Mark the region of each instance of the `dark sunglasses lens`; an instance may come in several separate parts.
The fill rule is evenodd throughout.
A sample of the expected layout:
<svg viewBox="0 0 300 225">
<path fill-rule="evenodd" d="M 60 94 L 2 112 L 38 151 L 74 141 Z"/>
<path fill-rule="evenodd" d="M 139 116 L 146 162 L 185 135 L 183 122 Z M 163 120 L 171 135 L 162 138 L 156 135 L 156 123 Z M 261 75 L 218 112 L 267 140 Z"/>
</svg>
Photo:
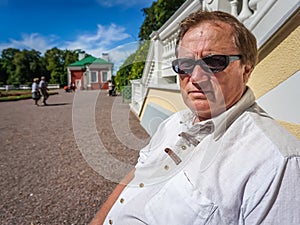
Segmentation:
<svg viewBox="0 0 300 225">
<path fill-rule="evenodd" d="M 176 72 L 180 74 L 188 74 L 192 72 L 194 68 L 195 64 L 194 60 L 190 59 L 188 59 L 182 58 L 184 59 L 179 59 L 175 60 L 173 64 L 173 68 L 175 71 Z"/>
<path fill-rule="evenodd" d="M 212 55 L 214 56 L 209 56 L 202 59 L 208 67 L 210 70 L 210 71 L 214 73 L 219 72 L 225 69 L 227 65 L 227 61 L 226 56 L 222 55 Z"/>
<path fill-rule="evenodd" d="M 225 55 L 211 55 L 213 56 L 208 56 L 201 59 L 197 61 L 192 60 L 194 59 L 183 58 L 177 59 L 172 62 L 172 67 L 175 72 L 179 74 L 190 74 L 192 73 L 195 66 L 196 65 L 200 65 L 202 69 L 206 72 L 211 73 L 215 73 L 223 71 L 228 65 L 229 63 L 229 57 Z"/>
<path fill-rule="evenodd" d="M 179 74 L 180 74 L 185 72 L 181 71 L 178 64 L 178 60 L 174 60 L 172 63 L 172 67 L 175 72 Z"/>
</svg>

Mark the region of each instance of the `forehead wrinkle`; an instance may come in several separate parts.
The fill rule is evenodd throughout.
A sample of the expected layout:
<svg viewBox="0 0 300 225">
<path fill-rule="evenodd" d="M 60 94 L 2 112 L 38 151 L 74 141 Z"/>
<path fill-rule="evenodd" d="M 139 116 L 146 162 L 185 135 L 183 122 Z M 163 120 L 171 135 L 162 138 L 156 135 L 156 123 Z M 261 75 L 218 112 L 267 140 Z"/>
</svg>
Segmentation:
<svg viewBox="0 0 300 225">
<path fill-rule="evenodd" d="M 188 52 L 198 57 L 202 57 L 204 51 L 206 53 L 225 51 L 234 51 L 237 49 L 233 33 L 233 28 L 229 24 L 219 21 L 205 21 L 200 23 L 195 26 L 190 28 L 185 34 L 182 39 L 179 43 L 180 47 L 179 49 L 183 50 L 184 49 Z"/>
<path fill-rule="evenodd" d="M 222 21 L 207 21 L 207 22 L 212 24 L 214 26 L 221 29 L 222 31 L 225 30 L 226 30 L 226 34 L 230 37 L 233 39 L 231 40 L 234 47 L 234 48 L 238 48 L 237 47 L 235 40 L 234 33 L 234 28 L 229 24 Z"/>
</svg>

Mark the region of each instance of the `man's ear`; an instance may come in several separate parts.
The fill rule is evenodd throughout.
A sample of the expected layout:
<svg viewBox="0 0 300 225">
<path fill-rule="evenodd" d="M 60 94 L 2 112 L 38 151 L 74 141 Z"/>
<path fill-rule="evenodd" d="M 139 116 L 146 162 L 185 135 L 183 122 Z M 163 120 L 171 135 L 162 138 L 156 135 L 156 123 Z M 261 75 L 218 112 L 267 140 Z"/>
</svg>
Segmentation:
<svg viewBox="0 0 300 225">
<path fill-rule="evenodd" d="M 253 70 L 253 67 L 252 66 L 248 64 L 249 65 L 245 65 L 244 70 L 243 77 L 245 85 L 248 81 L 251 74 Z"/>
</svg>

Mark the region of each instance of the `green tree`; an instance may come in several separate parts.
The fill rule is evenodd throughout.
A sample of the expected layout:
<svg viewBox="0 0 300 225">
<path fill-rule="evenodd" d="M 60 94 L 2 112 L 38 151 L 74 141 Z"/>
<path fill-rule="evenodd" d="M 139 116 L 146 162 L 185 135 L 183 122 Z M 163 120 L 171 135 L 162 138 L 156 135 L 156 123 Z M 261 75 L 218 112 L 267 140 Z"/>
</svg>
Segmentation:
<svg viewBox="0 0 300 225">
<path fill-rule="evenodd" d="M 20 52 L 20 50 L 12 48 L 7 48 L 2 51 L 1 58 L 1 81 L 5 84 L 12 84 L 13 82 L 13 78 L 16 67 L 13 62 L 13 60 L 15 56 L 16 53 Z"/>
<path fill-rule="evenodd" d="M 144 67 L 148 53 L 150 41 L 143 41 L 145 42 L 140 42 L 140 45 L 136 52 L 132 67 L 128 77 L 128 80 L 131 80 L 140 78 L 142 75 Z"/>
<path fill-rule="evenodd" d="M 17 85 L 21 84 L 30 83 L 34 77 L 38 77 L 42 70 L 41 60 L 41 53 L 35 50 L 24 50 L 16 53 L 12 61 L 15 66 L 15 70 L 13 74 L 9 77 L 11 83 Z"/>
<path fill-rule="evenodd" d="M 0 85 L 6 84 L 6 82 L 8 78 L 8 74 L 4 67 L 4 61 L 1 57 L 0 60 Z"/>
<path fill-rule="evenodd" d="M 125 86 L 129 84 L 129 76 L 133 63 L 136 53 L 133 53 L 128 57 L 120 67 L 120 69 L 118 70 L 114 79 L 115 84 L 117 89 L 120 90 L 121 90 L 123 86 Z"/>
<path fill-rule="evenodd" d="M 145 16 L 144 22 L 140 28 L 139 35 L 140 41 L 141 39 L 140 45 L 135 54 L 131 55 L 129 60 L 131 63 L 129 67 L 127 62 L 126 64 L 126 68 L 121 67 L 116 76 L 117 84 L 118 89 L 120 90 L 120 84 L 125 85 L 129 84 L 130 80 L 134 79 L 138 79 L 142 77 L 143 72 L 148 52 L 150 44 L 149 37 L 152 32 L 158 30 L 174 13 L 186 0 L 159 0 L 152 3 L 151 7 L 142 9 Z"/>
<path fill-rule="evenodd" d="M 173 15 L 176 11 L 186 0 L 159 0 L 157 1 L 152 3 L 152 5 L 148 8 L 146 8 L 142 9 L 143 12 L 145 16 L 143 23 L 140 28 L 139 36 L 140 40 L 148 40 L 150 35 L 152 32 L 157 30 Z"/>
<path fill-rule="evenodd" d="M 142 11 L 145 17 L 145 18 L 140 28 L 139 35 L 140 40 L 149 40 L 149 37 L 152 32 L 159 29 L 156 19 L 155 10 L 155 8 L 157 4 L 157 2 L 153 2 L 150 8 L 143 8 Z"/>
<path fill-rule="evenodd" d="M 64 53 L 64 57 L 63 55 L 64 61 L 64 67 L 63 71 L 65 71 L 65 72 L 62 76 L 61 74 L 60 80 L 62 85 L 68 85 L 67 71 L 67 67 L 72 63 L 78 60 L 78 57 L 79 53 L 83 53 L 85 52 L 79 49 L 78 49 L 76 50 L 65 50 Z"/>
<path fill-rule="evenodd" d="M 14 85 L 22 84 L 31 84 L 34 77 L 38 77 L 45 76 L 49 83 L 57 83 L 63 85 L 67 85 L 67 66 L 72 63 L 78 60 L 78 54 L 85 51 L 79 50 L 61 50 L 57 48 L 54 48 L 46 51 L 45 55 L 41 57 L 41 53 L 35 50 L 20 50 L 12 48 L 2 50 L 0 61 L 0 84 L 16 84 Z"/>
<path fill-rule="evenodd" d="M 55 47 L 45 52 L 45 59 L 47 72 L 48 70 L 50 74 L 50 77 L 47 77 L 50 83 L 60 84 L 61 82 L 61 77 L 67 72 L 65 71 L 64 70 L 64 55 L 65 55 L 64 51 L 59 49 Z"/>
<path fill-rule="evenodd" d="M 49 83 L 54 83 L 62 85 L 67 85 L 68 81 L 67 74 L 67 67 L 72 63 L 78 60 L 78 55 L 79 53 L 83 53 L 85 52 L 79 49 L 77 50 L 61 50 L 56 47 L 46 51 L 45 56 L 46 68 L 50 75 L 49 79 Z"/>
</svg>

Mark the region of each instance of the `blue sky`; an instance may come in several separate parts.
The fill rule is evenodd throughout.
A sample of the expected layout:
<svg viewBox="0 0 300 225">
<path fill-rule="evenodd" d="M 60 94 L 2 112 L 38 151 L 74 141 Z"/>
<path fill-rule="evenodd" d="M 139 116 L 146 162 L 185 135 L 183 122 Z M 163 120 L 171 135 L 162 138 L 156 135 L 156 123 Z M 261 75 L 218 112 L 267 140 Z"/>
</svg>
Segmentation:
<svg viewBox="0 0 300 225">
<path fill-rule="evenodd" d="M 62 49 L 81 49 L 97 57 L 101 57 L 102 53 L 107 52 L 111 54 L 113 58 L 123 58 L 124 54 L 128 56 L 135 49 L 137 45 L 139 29 L 145 18 L 142 11 L 143 8 L 150 7 L 154 0 L 25 0 L 0 0 L 0 51 L 7 48 L 28 49 L 34 49 L 39 51 L 43 54 L 46 50 L 55 47 Z"/>
</svg>

